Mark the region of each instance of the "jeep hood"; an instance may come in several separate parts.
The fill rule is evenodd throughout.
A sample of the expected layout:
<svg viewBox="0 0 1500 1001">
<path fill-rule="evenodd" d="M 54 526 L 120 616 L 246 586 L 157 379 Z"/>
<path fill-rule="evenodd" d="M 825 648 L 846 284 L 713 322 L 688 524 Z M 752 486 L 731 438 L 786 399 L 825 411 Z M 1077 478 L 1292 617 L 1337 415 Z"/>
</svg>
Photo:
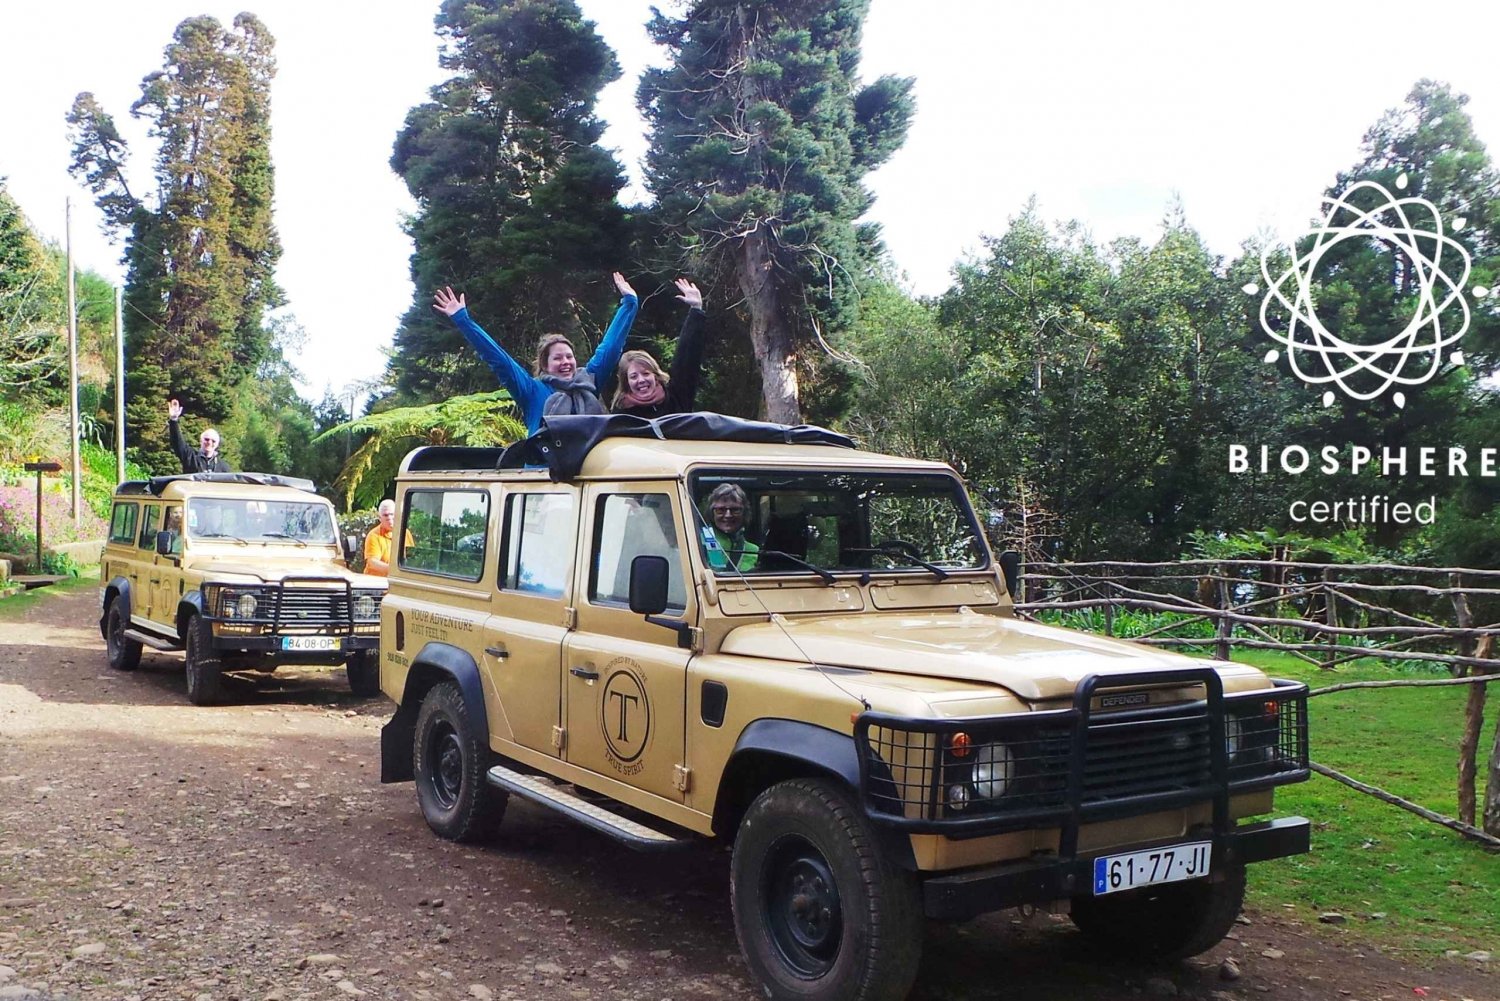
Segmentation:
<svg viewBox="0 0 1500 1001">
<path fill-rule="evenodd" d="M 277 583 L 290 578 L 309 578 L 308 585 L 318 578 L 348 581 L 354 588 L 371 589 L 386 588 L 386 578 L 352 572 L 343 565 L 328 561 L 258 559 L 254 562 L 238 563 L 218 558 L 201 565 L 207 582 L 242 583 Z"/>
<path fill-rule="evenodd" d="M 822 665 L 938 678 L 1000 686 L 1029 701 L 1071 697 L 1079 681 L 1089 674 L 1123 674 L 1204 666 L 1202 661 L 1102 637 L 1010 618 L 961 611 L 932 614 L 894 615 L 843 615 L 747 624 L 728 633 L 720 649 L 722 653 L 805 663 L 809 658 Z"/>
</svg>

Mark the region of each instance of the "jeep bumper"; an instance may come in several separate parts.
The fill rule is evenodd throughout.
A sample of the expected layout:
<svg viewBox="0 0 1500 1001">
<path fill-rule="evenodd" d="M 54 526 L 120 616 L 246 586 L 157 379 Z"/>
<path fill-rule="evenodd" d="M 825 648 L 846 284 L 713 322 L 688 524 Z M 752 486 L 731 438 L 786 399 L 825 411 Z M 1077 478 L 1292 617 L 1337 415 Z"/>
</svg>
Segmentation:
<svg viewBox="0 0 1500 1001">
<path fill-rule="evenodd" d="M 1043 903 L 1089 893 L 1092 885 L 1094 859 L 1123 851 L 1144 850 L 1186 840 L 1213 840 L 1213 869 L 1229 864 L 1246 864 L 1307 852 L 1310 845 L 1310 822 L 1303 817 L 1289 817 L 1238 826 L 1227 832 L 1191 831 L 1178 839 L 1112 848 L 1108 851 L 1067 859 L 1052 857 L 1009 863 L 955 874 L 931 877 L 923 885 L 924 911 L 929 918 L 961 920 L 1008 907 Z"/>
<path fill-rule="evenodd" d="M 303 663 L 338 663 L 357 652 L 378 650 L 379 634 L 324 637 L 285 637 L 277 635 L 247 636 L 232 635 L 214 635 L 214 648 L 224 652 L 240 652 L 259 653 L 274 657 L 277 661 L 288 664 Z M 313 650 L 284 649 L 283 638 L 331 639 L 333 644 L 327 649 Z"/>
</svg>

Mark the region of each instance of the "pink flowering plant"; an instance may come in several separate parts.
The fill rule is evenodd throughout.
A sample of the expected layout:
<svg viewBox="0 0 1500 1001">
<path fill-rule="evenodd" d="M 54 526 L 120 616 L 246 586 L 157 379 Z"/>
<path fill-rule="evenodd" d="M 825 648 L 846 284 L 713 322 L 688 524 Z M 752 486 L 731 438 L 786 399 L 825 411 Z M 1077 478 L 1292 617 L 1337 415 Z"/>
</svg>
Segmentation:
<svg viewBox="0 0 1500 1001">
<path fill-rule="evenodd" d="M 83 505 L 80 519 L 75 523 L 71 516 L 71 501 L 69 493 L 48 489 L 45 481 L 42 495 L 43 513 L 43 546 L 83 541 L 105 539 L 108 529 L 107 523 L 95 513 L 89 505 Z M 36 549 L 35 526 L 35 490 L 32 486 L 0 486 L 0 552 L 23 556 L 33 555 Z"/>
</svg>

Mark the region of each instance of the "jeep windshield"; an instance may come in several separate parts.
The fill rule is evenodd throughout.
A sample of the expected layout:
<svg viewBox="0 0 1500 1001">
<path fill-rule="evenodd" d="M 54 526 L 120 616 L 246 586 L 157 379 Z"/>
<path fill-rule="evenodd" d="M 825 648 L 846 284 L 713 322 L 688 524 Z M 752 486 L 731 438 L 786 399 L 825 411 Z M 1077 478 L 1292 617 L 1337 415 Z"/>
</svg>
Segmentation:
<svg viewBox="0 0 1500 1001">
<path fill-rule="evenodd" d="M 955 571 L 983 569 L 989 558 L 964 490 L 956 478 L 940 474 L 891 474 L 851 472 L 714 471 L 698 473 L 691 481 L 699 546 L 707 565 L 720 575 L 815 574 L 827 580 L 829 573 L 911 573 L 938 580 Z"/>
<path fill-rule="evenodd" d="M 278 500 L 202 497 L 187 500 L 187 533 L 190 538 L 204 540 L 223 539 L 292 546 L 315 545 L 335 545 L 336 537 L 333 520 L 328 506 L 322 503 Z"/>
</svg>

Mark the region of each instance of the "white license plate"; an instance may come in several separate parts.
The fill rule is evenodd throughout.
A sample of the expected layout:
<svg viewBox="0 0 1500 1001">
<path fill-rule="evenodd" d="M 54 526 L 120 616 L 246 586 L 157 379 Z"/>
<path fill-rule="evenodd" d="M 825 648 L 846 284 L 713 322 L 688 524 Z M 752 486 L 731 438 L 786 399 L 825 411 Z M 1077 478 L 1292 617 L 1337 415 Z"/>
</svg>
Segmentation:
<svg viewBox="0 0 1500 1001">
<path fill-rule="evenodd" d="M 330 651 L 339 649 L 340 640 L 335 637 L 293 637 L 289 636 L 282 639 L 282 649 L 288 651 Z"/>
<path fill-rule="evenodd" d="M 1138 852 L 1100 857 L 1094 863 L 1094 895 L 1102 895 L 1150 885 L 1182 881 L 1207 876 L 1210 868 L 1212 842 L 1196 842 L 1166 846 Z"/>
</svg>

